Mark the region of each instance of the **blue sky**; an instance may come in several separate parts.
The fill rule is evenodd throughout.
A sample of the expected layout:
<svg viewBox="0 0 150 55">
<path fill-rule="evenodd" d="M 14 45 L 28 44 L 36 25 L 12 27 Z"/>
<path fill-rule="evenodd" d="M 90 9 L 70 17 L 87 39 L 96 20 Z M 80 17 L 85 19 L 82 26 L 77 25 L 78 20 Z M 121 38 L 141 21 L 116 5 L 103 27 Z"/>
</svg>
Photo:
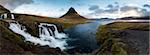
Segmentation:
<svg viewBox="0 0 150 55">
<path fill-rule="evenodd" d="M 150 16 L 149 14 L 150 10 L 150 0 L 0 0 L 0 4 L 5 6 L 7 8 L 11 10 L 12 12 L 17 13 L 24 13 L 38 15 L 52 17 L 59 17 L 67 12 L 70 7 L 74 7 L 79 14 L 88 18 L 105 18 L 103 17 L 117 18 L 129 16 Z"/>
</svg>

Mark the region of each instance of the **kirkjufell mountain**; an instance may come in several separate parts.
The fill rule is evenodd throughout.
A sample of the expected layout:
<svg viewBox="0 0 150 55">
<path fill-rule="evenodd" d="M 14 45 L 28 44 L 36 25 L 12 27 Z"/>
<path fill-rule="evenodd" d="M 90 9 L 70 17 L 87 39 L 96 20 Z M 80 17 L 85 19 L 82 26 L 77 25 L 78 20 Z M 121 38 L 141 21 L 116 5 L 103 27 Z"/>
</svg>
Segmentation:
<svg viewBox="0 0 150 55">
<path fill-rule="evenodd" d="M 67 19 L 71 19 L 75 20 L 78 19 L 76 20 L 81 19 L 86 19 L 86 18 L 78 14 L 74 8 L 72 6 L 68 11 L 67 13 L 60 17 L 60 18 Z"/>
</svg>

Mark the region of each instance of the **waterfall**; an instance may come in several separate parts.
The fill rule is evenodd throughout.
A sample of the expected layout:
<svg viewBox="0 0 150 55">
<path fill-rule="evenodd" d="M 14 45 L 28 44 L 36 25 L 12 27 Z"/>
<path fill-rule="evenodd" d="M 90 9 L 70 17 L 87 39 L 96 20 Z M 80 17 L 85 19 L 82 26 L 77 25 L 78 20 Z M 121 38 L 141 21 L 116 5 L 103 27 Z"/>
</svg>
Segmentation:
<svg viewBox="0 0 150 55">
<path fill-rule="evenodd" d="M 11 19 L 15 19 L 14 14 L 11 14 Z"/>
<path fill-rule="evenodd" d="M 6 17 L 3 17 L 7 15 L 1 14 L 0 17 L 0 19 L 4 19 Z"/>
<path fill-rule="evenodd" d="M 54 24 L 40 23 L 39 27 L 38 25 L 39 29 L 39 38 L 35 37 L 30 34 L 26 32 L 25 33 L 26 29 L 25 26 L 22 26 L 18 23 L 10 23 L 9 29 L 10 29 L 14 32 L 21 35 L 25 38 L 25 41 L 29 41 L 35 44 L 35 45 L 38 44 L 43 45 L 41 46 L 45 45 L 49 45 L 47 46 L 54 48 L 58 47 L 62 50 L 66 49 L 67 44 L 68 46 L 67 42 L 67 38 L 68 38 L 66 34 L 64 33 L 59 33 L 56 26 Z M 54 29 L 51 28 L 52 26 L 53 28 Z"/>
<path fill-rule="evenodd" d="M 2 14 L 4 15 L 4 19 L 7 18 L 7 13 L 4 13 L 6 14 Z"/>
<path fill-rule="evenodd" d="M 9 13 L 11 14 L 9 16 L 8 13 L 5 13 L 0 15 L 0 19 L 11 18 L 11 19 L 15 19 L 14 14 Z"/>
</svg>

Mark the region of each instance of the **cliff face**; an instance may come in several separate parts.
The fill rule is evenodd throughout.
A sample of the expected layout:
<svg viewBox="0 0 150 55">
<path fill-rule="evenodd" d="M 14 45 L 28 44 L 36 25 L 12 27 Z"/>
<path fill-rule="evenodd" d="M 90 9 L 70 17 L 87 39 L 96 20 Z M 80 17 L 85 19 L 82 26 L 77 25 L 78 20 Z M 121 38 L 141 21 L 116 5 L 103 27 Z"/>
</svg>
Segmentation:
<svg viewBox="0 0 150 55">
<path fill-rule="evenodd" d="M 74 19 L 72 20 L 77 19 L 87 19 L 84 17 L 79 15 L 73 7 L 71 7 L 68 11 L 67 13 L 60 17 L 60 18 L 67 19 Z"/>
</svg>

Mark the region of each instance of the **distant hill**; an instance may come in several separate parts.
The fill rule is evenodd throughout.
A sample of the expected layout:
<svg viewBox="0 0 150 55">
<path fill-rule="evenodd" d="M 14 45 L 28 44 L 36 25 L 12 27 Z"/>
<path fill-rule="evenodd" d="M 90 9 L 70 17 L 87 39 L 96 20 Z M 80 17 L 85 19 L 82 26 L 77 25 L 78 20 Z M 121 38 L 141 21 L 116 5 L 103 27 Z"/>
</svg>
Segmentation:
<svg viewBox="0 0 150 55">
<path fill-rule="evenodd" d="M 72 6 L 68 11 L 67 13 L 60 17 L 60 18 L 67 19 L 71 19 L 75 20 L 82 19 L 86 19 L 86 18 L 78 14 L 74 8 Z"/>
<path fill-rule="evenodd" d="M 147 16 L 143 17 L 129 17 L 117 18 L 120 20 L 150 20 L 150 16 Z"/>
</svg>

